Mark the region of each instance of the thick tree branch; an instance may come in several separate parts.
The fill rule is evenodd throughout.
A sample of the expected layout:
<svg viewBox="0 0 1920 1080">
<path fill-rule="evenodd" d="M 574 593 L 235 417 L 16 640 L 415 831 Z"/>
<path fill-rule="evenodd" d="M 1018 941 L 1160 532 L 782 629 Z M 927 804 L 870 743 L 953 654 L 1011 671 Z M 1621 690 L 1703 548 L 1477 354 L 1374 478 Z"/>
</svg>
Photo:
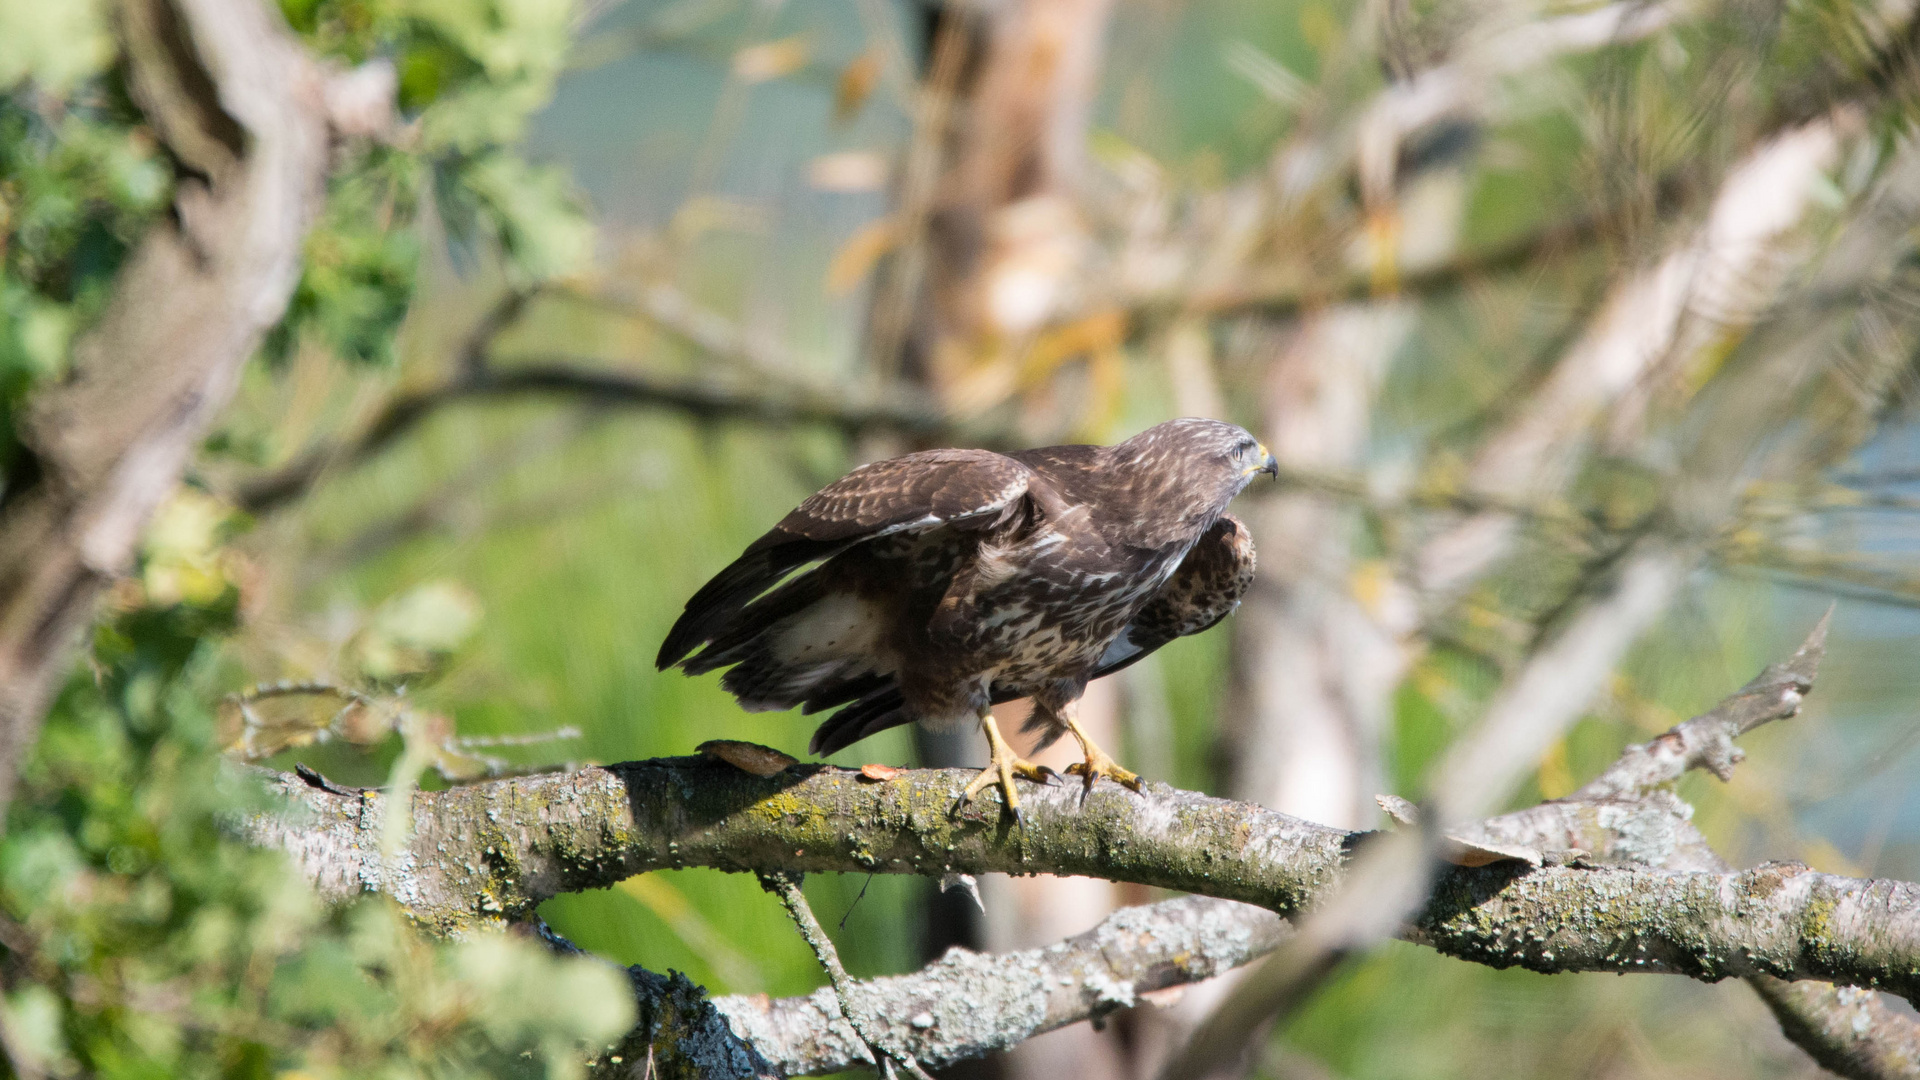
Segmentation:
<svg viewBox="0 0 1920 1080">
<path fill-rule="evenodd" d="M 1763 724 L 1795 715 L 1817 672 L 1832 612 L 1828 613 L 1793 657 L 1766 670 L 1711 711 L 1679 725 L 1649 743 L 1628 747 L 1611 767 L 1568 797 L 1487 821 L 1455 834 L 1466 845 L 1536 860 L 1546 852 L 1579 850 L 1584 861 L 1723 873 L 1731 869 L 1709 846 L 1691 822 L 1691 811 L 1671 788 L 1690 769 L 1708 769 L 1724 779 L 1742 755 L 1731 740 Z M 1872 991 L 1814 981 L 1788 982 L 1763 974 L 1745 979 L 1775 1014 L 1786 1036 L 1829 1070 L 1862 1080 L 1920 1077 L 1920 1025 L 1888 1006 Z"/>
<path fill-rule="evenodd" d="M 884 1038 L 930 1065 L 941 1066 L 1010 1047 L 1036 1035 L 1133 1005 L 1156 991 L 1197 983 L 1269 951 L 1290 932 L 1287 923 L 1261 908 L 1202 897 L 1189 897 L 1118 911 L 1092 930 L 1051 946 L 991 957 L 957 948 L 919 972 L 857 983 L 862 998 L 887 1025 Z M 868 1047 L 844 1019 L 831 986 L 801 997 L 772 1000 L 760 995 L 707 998 L 682 975 L 664 977 L 634 967 L 631 972 L 642 1018 L 625 1041 L 595 1063 L 595 1075 L 650 1080 L 660 1076 L 694 1075 L 704 1080 L 741 1080 L 834 1072 L 873 1064 Z M 574 947 L 548 936 L 564 952 Z"/>
<path fill-rule="evenodd" d="M 328 895 L 341 900 L 371 889 L 391 893 L 427 926 L 445 933 L 530 914 L 539 902 L 562 892 L 598 888 L 653 869 L 702 865 L 727 870 L 1058 873 L 1092 875 L 1254 903 L 1284 915 L 1306 909 L 1340 878 L 1348 852 L 1368 836 L 1313 825 L 1256 807 L 1151 784 L 1142 795 L 1102 787 L 1084 802 L 1065 786 L 1034 790 L 1025 802 L 1026 828 L 1015 828 L 991 806 L 949 810 L 970 774 L 963 770 L 912 770 L 880 785 L 863 782 L 858 771 L 799 765 L 766 779 L 703 758 L 660 759 L 413 795 L 414 838 L 396 859 L 379 857 L 384 797 L 374 791 L 343 797 L 284 776 L 281 787 L 314 814 L 309 822 L 259 817 L 250 826 L 257 841 L 285 848 Z M 1751 973 L 1883 988 L 1906 996 L 1920 992 L 1920 885 L 1846 878 L 1778 864 L 1738 873 L 1658 873 L 1620 868 L 1507 864 L 1450 868 L 1404 936 L 1463 959 L 1543 971 L 1666 971 L 1712 980 Z"/>
<path fill-rule="evenodd" d="M 394 895 L 423 923 L 448 933 L 499 918 L 518 919 L 555 894 L 608 886 L 636 873 L 668 867 L 709 866 L 733 871 L 984 872 L 1092 874 L 1258 903 L 1282 911 L 1297 910 L 1337 875 L 1345 847 L 1359 837 L 1247 805 L 1153 784 L 1144 795 L 1102 785 L 1083 801 L 1079 787 L 1061 784 L 1031 788 L 1027 828 L 1016 828 L 996 804 L 976 800 L 956 814 L 956 798 L 972 775 L 968 770 L 908 770 L 883 783 L 869 783 L 857 771 L 809 763 L 762 779 L 707 757 L 644 761 L 412 795 L 415 832 L 405 853 L 383 861 L 378 844 L 386 796 L 374 790 L 341 797 L 283 773 L 280 788 L 312 813 L 306 820 L 261 816 L 249 825 L 254 839 L 289 851 L 327 897 L 344 900 L 370 889 Z"/>
</svg>

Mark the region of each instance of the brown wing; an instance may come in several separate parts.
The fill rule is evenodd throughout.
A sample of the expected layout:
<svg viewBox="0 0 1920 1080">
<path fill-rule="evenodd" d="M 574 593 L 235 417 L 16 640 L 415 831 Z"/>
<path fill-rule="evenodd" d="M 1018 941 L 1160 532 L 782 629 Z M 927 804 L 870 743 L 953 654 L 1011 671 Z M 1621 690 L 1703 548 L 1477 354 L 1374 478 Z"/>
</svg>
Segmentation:
<svg viewBox="0 0 1920 1080">
<path fill-rule="evenodd" d="M 1208 630 L 1234 611 L 1254 579 L 1255 553 L 1249 530 L 1237 519 L 1227 513 L 1195 544 L 1176 571 L 1111 644 L 1091 677 L 1095 679 L 1131 665 L 1174 639 Z M 889 679 L 864 688 L 859 699 L 821 725 L 809 749 L 826 755 L 886 728 L 905 722 L 901 694 Z M 1022 695 L 997 686 L 990 695 L 996 705 Z"/>
<path fill-rule="evenodd" d="M 693 595 L 663 644 L 656 660 L 661 669 L 683 661 L 694 649 L 719 637 L 744 638 L 752 628 L 735 624 L 751 602 L 798 567 L 830 557 L 858 543 L 885 536 L 948 527 L 985 527 L 1018 510 L 1033 473 L 1025 464 L 986 450 L 934 450 L 864 465 L 810 497 Z"/>
<path fill-rule="evenodd" d="M 800 539 L 818 542 L 846 543 L 909 530 L 957 524 L 1004 512 L 1025 493 L 1033 471 L 1022 463 L 988 450 L 946 450 L 924 451 L 862 466 L 805 500 L 768 533 L 747 550 L 751 551 Z"/>
<path fill-rule="evenodd" d="M 1114 640 L 1103 655 L 1092 677 L 1096 678 L 1127 667 L 1176 638 L 1206 631 L 1234 611 L 1253 581 L 1257 559 L 1249 529 L 1231 514 L 1223 514 L 1192 548 L 1170 578 Z"/>
</svg>

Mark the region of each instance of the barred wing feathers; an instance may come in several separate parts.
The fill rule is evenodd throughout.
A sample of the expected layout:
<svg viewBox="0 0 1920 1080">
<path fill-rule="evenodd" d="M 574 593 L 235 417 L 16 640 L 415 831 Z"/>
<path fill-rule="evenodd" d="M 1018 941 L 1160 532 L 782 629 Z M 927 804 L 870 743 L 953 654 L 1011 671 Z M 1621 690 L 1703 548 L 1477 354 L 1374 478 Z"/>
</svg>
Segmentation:
<svg viewBox="0 0 1920 1080">
<path fill-rule="evenodd" d="M 862 466 L 808 498 L 748 550 L 783 544 L 794 538 L 831 543 L 855 542 L 894 533 L 958 524 L 995 517 L 1009 510 L 1026 492 L 1034 472 L 1023 463 L 987 450 L 944 449 L 915 453 Z"/>
<path fill-rule="evenodd" d="M 984 450 L 934 450 L 870 464 L 857 469 L 808 498 L 693 596 L 662 646 L 656 662 L 661 669 L 678 664 L 694 674 L 737 663 L 724 684 L 750 707 L 784 708 L 810 700 L 844 703 L 887 680 L 867 656 L 781 657 L 782 641 L 846 640 L 851 654 L 869 612 L 816 568 L 781 582 L 795 571 L 878 538 L 943 529 L 989 528 L 1021 510 L 1033 472 L 1021 462 Z"/>
</svg>

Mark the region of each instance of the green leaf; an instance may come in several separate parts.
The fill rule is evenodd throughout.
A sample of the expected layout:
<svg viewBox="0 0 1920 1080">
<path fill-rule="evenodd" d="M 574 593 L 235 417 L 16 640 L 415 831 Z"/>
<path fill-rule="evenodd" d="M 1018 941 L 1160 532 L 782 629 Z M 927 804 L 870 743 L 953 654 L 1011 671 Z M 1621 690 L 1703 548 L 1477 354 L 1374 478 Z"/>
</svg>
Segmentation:
<svg viewBox="0 0 1920 1080">
<path fill-rule="evenodd" d="M 535 281 L 564 276 L 581 270 L 591 261 L 595 239 L 593 229 L 574 195 L 566 174 L 562 170 L 532 165 L 516 155 L 501 153 L 487 156 L 464 170 L 459 182 L 479 203 L 479 216 L 490 224 L 503 251 L 521 274 Z"/>
<path fill-rule="evenodd" d="M 357 642 L 361 670 L 371 678 L 387 680 L 428 671 L 463 644 L 477 626 L 482 611 L 480 601 L 471 591 L 454 582 L 438 581 L 421 584 L 386 602 L 375 614 Z"/>
</svg>

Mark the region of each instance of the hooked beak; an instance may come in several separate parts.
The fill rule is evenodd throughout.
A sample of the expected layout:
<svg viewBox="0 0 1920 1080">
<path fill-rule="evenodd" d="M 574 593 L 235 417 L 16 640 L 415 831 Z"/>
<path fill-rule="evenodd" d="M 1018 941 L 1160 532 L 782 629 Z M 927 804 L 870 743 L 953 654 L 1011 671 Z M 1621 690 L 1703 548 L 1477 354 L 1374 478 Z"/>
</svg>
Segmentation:
<svg viewBox="0 0 1920 1080">
<path fill-rule="evenodd" d="M 1262 464 L 1259 469 L 1277 480 L 1279 476 L 1279 467 L 1276 457 L 1261 443 L 1258 448 L 1262 456 Z"/>
</svg>

